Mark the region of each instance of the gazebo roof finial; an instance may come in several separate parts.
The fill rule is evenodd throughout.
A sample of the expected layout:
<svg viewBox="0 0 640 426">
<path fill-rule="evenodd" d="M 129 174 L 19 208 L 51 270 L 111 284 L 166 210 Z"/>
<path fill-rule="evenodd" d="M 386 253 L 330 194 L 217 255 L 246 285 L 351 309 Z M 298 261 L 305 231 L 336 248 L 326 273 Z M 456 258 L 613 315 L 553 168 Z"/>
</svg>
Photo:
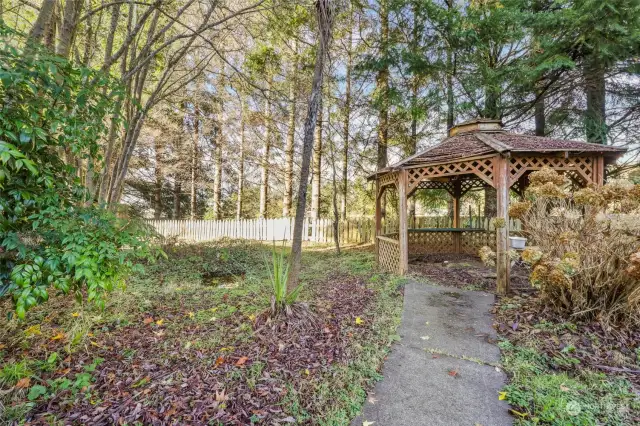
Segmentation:
<svg viewBox="0 0 640 426">
<path fill-rule="evenodd" d="M 501 132 L 503 127 L 502 121 L 498 119 L 477 118 L 452 126 L 448 131 L 448 136 L 451 137 L 460 134 L 482 132 Z"/>
</svg>

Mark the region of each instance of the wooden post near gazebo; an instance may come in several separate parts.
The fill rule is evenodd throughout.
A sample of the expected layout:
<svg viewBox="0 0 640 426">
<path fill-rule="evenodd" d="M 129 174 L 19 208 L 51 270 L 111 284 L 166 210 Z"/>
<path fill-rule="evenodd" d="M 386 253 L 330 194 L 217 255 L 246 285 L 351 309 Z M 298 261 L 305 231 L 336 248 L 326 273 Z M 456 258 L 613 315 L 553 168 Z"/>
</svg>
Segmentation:
<svg viewBox="0 0 640 426">
<path fill-rule="evenodd" d="M 605 178 L 606 166 L 616 161 L 626 150 L 618 147 L 510 133 L 503 130 L 499 120 L 476 119 L 455 126 L 449 130 L 449 137 L 440 143 L 407 158 L 389 167 L 379 170 L 368 178 L 376 181 L 376 259 L 379 267 L 390 272 L 404 274 L 408 271 L 409 251 L 416 254 L 445 253 L 460 253 L 476 255 L 481 247 L 488 246 L 496 251 L 496 292 L 505 295 L 509 289 L 510 276 L 509 241 L 509 199 L 511 190 L 523 197 L 530 172 L 547 167 L 562 173 L 578 186 L 593 184 L 602 185 Z M 409 229 L 407 217 L 407 199 L 415 194 L 417 190 L 447 190 L 454 200 L 453 229 Z M 469 191 L 482 190 L 487 187 L 495 187 L 497 194 L 497 214 L 493 222 L 498 224 L 495 231 L 483 228 L 463 228 L 460 219 L 460 199 Z M 386 189 L 393 186 L 397 189 L 399 197 L 398 213 L 399 225 L 397 233 L 387 229 L 388 234 L 382 235 L 381 199 Z"/>
<path fill-rule="evenodd" d="M 404 275 L 408 270 L 408 232 L 407 209 L 407 170 L 403 170 L 399 172 L 398 181 L 398 187 L 399 211 L 398 209 L 399 225 L 398 229 L 399 235 L 399 246 L 400 250 L 399 273 L 400 275 Z"/>
<path fill-rule="evenodd" d="M 500 155 L 495 157 L 494 170 L 494 174 L 497 202 L 497 214 L 496 219 L 501 222 L 500 226 L 496 226 L 496 269 L 497 281 L 496 290 L 498 294 L 505 295 L 509 291 L 510 275 L 509 242 L 509 218 L 508 214 L 509 202 L 509 185 L 508 181 L 509 165 L 509 156 Z"/>
</svg>

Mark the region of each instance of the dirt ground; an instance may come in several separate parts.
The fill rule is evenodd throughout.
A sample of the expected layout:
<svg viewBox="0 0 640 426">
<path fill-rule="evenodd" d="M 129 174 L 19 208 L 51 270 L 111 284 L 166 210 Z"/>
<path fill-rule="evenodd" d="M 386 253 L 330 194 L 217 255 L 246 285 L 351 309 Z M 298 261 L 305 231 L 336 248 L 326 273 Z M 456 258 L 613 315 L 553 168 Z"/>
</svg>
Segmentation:
<svg viewBox="0 0 640 426">
<path fill-rule="evenodd" d="M 410 274 L 419 277 L 423 277 L 436 284 L 455 287 L 468 290 L 481 290 L 493 292 L 496 285 L 496 269 L 485 266 L 477 257 L 463 254 L 430 254 L 428 255 L 414 256 L 410 258 L 409 267 Z M 516 264 L 511 268 L 511 288 L 515 290 L 526 291 L 530 288 L 527 277 L 528 273 L 527 269 L 523 266 Z"/>
</svg>

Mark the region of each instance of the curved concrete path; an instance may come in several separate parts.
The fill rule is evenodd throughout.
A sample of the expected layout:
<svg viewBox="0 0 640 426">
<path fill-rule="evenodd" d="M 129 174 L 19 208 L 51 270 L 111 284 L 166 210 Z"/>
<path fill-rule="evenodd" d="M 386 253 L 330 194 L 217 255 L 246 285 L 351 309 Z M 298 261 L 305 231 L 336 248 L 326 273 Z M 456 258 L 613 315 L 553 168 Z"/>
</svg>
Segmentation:
<svg viewBox="0 0 640 426">
<path fill-rule="evenodd" d="M 512 425 L 512 419 L 508 412 L 509 405 L 498 399 L 498 394 L 507 379 L 504 372 L 496 366 L 501 354 L 495 343 L 495 332 L 492 327 L 491 309 L 494 301 L 494 294 L 428 285 L 411 280 L 405 286 L 404 309 L 402 322 L 399 332 L 402 340 L 394 346 L 383 368 L 383 379 L 369 395 L 362 414 L 352 422 L 351 426 L 433 426 L 444 425 L 493 426 Z"/>
</svg>

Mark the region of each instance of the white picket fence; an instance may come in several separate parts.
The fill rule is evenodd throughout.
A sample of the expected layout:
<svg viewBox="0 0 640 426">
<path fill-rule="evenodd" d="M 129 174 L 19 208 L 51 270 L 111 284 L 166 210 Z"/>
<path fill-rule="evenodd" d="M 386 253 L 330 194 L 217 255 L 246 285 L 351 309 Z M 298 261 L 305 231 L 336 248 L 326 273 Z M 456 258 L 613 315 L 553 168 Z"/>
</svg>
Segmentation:
<svg viewBox="0 0 640 426">
<path fill-rule="evenodd" d="M 212 220 L 148 220 L 147 222 L 155 228 L 158 233 L 167 238 L 176 238 L 180 240 L 201 242 L 225 238 L 265 241 L 290 241 L 292 237 L 294 218 L 277 218 L 273 219 Z M 341 243 L 363 243 L 372 241 L 373 225 L 371 219 L 365 218 L 340 222 L 339 230 Z M 319 219 L 305 218 L 305 232 L 303 232 L 303 240 L 322 243 L 333 242 L 334 229 L 332 219 Z"/>
<path fill-rule="evenodd" d="M 174 238 L 185 241 L 205 242 L 223 238 L 242 239 L 264 241 L 290 241 L 292 237 L 293 225 L 293 218 L 276 218 L 272 219 L 184 220 L 155 219 L 146 221 L 161 235 L 167 238 Z M 374 218 L 366 217 L 350 218 L 345 221 L 340 221 L 338 233 L 340 242 L 344 244 L 350 243 L 357 244 L 372 242 L 375 231 Z M 334 241 L 334 231 L 332 219 L 324 218 L 306 218 L 303 234 L 303 240 L 320 243 L 330 243 Z M 417 217 L 409 225 L 413 228 L 451 228 L 451 220 L 447 217 Z M 490 219 L 478 217 L 466 218 L 461 216 L 461 223 L 464 227 L 473 228 L 481 228 L 492 230 Z M 394 220 L 383 221 L 383 233 L 387 233 L 397 231 L 397 224 Z M 510 230 L 517 230 L 521 229 L 519 221 L 511 221 Z"/>
</svg>

